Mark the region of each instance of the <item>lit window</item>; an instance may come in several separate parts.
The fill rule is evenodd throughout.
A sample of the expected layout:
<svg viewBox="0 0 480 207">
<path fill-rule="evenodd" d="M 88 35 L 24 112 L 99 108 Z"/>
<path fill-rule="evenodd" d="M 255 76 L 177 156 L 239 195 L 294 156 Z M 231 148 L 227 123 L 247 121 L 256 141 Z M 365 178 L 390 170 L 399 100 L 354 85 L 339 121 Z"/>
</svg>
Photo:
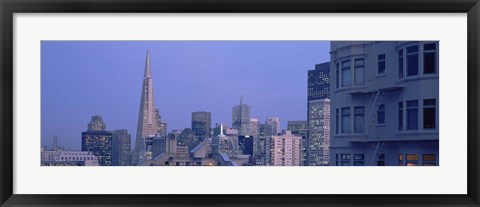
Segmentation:
<svg viewBox="0 0 480 207">
<path fill-rule="evenodd" d="M 363 105 L 362 107 L 355 107 L 354 110 L 354 133 L 363 133 L 365 128 L 364 121 L 365 113 Z"/>
<path fill-rule="evenodd" d="M 403 154 L 399 154 L 398 157 L 398 166 L 404 166 L 404 163 Z"/>
<path fill-rule="evenodd" d="M 406 166 L 418 166 L 418 154 L 407 154 L 406 157 Z"/>
<path fill-rule="evenodd" d="M 385 124 L 385 104 L 379 104 L 377 108 L 377 124 Z"/>
<path fill-rule="evenodd" d="M 436 155 L 434 154 L 423 154 L 422 157 L 423 166 L 436 166 Z"/>
<path fill-rule="evenodd" d="M 411 46 L 406 48 L 407 66 L 407 76 L 414 76 L 418 75 L 418 45 L 414 46 Z"/>
<path fill-rule="evenodd" d="M 350 66 L 351 68 L 350 60 L 347 60 L 342 62 L 342 87 L 351 86 L 352 84 L 351 75 Z"/>
<path fill-rule="evenodd" d="M 384 74 L 385 72 L 385 64 L 386 66 L 385 59 L 385 54 L 381 54 L 377 56 L 378 58 L 378 74 Z"/>
<path fill-rule="evenodd" d="M 423 47 L 424 48 L 423 53 L 423 63 L 424 74 L 431 74 L 435 73 L 436 61 L 436 44 L 434 43 L 430 43 L 428 44 L 424 44 Z"/>
<path fill-rule="evenodd" d="M 365 83 L 365 59 L 361 58 L 362 59 L 355 59 L 354 64 L 354 84 L 357 85 L 364 85 Z"/>
<path fill-rule="evenodd" d="M 407 130 L 418 130 L 418 100 L 411 100 L 406 102 L 407 118 L 406 116 L 407 124 Z"/>
</svg>

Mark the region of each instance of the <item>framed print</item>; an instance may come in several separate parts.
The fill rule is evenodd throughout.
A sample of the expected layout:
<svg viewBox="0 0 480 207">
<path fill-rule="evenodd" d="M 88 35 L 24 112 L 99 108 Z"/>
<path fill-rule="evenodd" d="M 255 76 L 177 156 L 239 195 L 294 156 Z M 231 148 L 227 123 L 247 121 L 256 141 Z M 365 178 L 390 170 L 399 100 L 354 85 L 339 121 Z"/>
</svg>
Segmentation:
<svg viewBox="0 0 480 207">
<path fill-rule="evenodd" d="M 2 1 L 1 62 L 2 66 L 1 193 L 1 206 L 117 206 L 208 206 L 212 205 L 259 206 L 285 205 L 290 206 L 353 206 L 357 205 L 446 206 L 479 206 L 478 113 L 478 34 L 479 1 L 338 1 L 194 1 L 56 1 L 34 1 Z"/>
</svg>

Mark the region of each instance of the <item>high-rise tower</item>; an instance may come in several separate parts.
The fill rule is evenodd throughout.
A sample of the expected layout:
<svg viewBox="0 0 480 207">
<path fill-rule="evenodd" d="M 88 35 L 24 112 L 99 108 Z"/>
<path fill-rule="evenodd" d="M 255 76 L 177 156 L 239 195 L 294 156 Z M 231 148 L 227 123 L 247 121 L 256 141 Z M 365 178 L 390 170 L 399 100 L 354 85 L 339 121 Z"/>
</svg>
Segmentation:
<svg viewBox="0 0 480 207">
<path fill-rule="evenodd" d="M 143 139 L 149 137 L 154 136 L 160 133 L 161 129 L 160 118 L 160 114 L 155 111 L 159 109 L 155 108 L 153 93 L 153 83 L 152 79 L 150 61 L 150 57 L 149 50 L 147 50 L 145 68 L 144 77 L 142 86 L 141 99 L 140 103 L 138 121 L 134 154 L 132 158 L 132 163 L 135 165 L 139 163 L 140 153 Z"/>
<path fill-rule="evenodd" d="M 241 97 L 240 101 L 240 105 L 234 106 L 232 109 L 232 126 L 233 128 L 238 130 L 240 136 L 241 135 L 249 135 L 250 121 L 250 106 L 245 104 L 243 104 L 243 97 Z"/>
</svg>

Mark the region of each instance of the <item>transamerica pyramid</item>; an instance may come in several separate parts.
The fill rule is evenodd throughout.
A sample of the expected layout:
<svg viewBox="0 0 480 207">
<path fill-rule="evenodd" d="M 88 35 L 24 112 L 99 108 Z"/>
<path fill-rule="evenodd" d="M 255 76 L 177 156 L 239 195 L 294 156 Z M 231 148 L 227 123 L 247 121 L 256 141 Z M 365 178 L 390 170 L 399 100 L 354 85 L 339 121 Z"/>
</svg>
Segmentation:
<svg viewBox="0 0 480 207">
<path fill-rule="evenodd" d="M 135 148 L 134 153 L 132 157 L 132 164 L 135 165 L 139 164 L 141 157 L 140 159 L 143 144 L 141 143 L 143 142 L 142 138 L 153 136 L 156 136 L 160 131 L 160 117 L 158 112 L 157 114 L 154 102 L 152 77 L 151 73 L 150 58 L 149 50 L 147 50 L 145 68 L 143 83 L 142 88 L 140 105 L 139 110 L 138 122 L 136 136 Z"/>
</svg>

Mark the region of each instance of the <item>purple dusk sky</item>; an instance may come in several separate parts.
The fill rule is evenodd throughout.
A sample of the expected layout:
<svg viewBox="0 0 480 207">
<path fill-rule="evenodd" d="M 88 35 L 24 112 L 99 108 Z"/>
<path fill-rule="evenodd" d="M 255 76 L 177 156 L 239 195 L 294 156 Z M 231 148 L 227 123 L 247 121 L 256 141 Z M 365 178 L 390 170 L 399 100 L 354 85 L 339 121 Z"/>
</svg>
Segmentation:
<svg viewBox="0 0 480 207">
<path fill-rule="evenodd" d="M 72 150 L 81 150 L 81 132 L 87 130 L 87 125 L 93 115 L 102 115 L 108 130 L 127 129 L 132 136 L 132 148 L 135 137 L 145 62 L 146 50 L 150 48 L 155 104 L 159 108 L 163 120 L 168 123 L 168 130 L 191 128 L 191 113 L 195 111 L 207 111 L 212 113 L 212 127 L 217 123 L 224 123 L 231 127 L 232 106 L 239 104 L 240 96 L 244 96 L 244 103 L 251 105 L 251 118 L 257 118 L 263 123 L 267 117 L 280 117 L 283 130 L 289 120 L 306 120 L 307 110 L 307 70 L 315 69 L 313 65 L 329 61 L 329 51 L 330 43 L 326 41 L 41 41 L 41 129 L 42 145 L 52 146 L 53 136 L 59 136 L 59 145 Z"/>
</svg>

